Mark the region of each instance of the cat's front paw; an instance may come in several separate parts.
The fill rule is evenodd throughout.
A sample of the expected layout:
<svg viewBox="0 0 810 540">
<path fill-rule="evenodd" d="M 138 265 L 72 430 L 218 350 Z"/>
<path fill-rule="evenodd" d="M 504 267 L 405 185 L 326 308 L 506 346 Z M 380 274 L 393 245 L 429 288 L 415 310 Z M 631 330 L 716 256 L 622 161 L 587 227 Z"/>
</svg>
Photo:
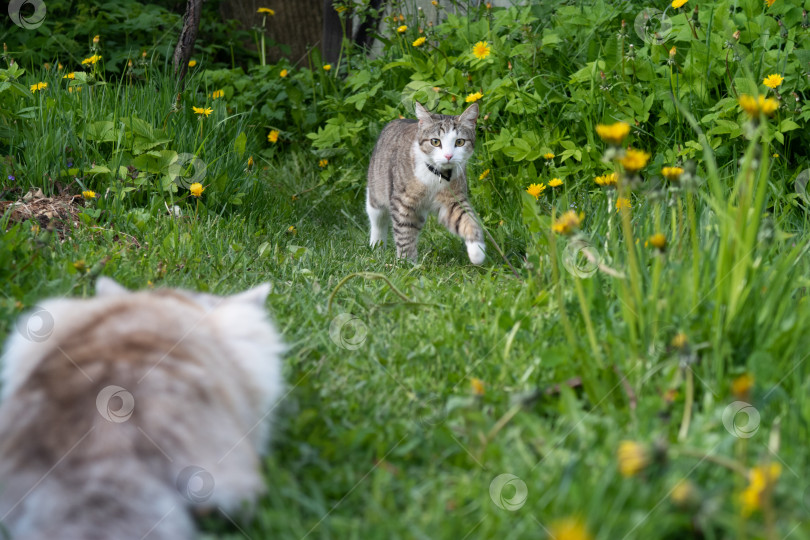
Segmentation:
<svg viewBox="0 0 810 540">
<path fill-rule="evenodd" d="M 479 265 L 483 263 L 485 259 L 485 243 L 478 241 L 470 241 L 466 242 L 467 250 L 470 261 L 475 265 Z"/>
</svg>

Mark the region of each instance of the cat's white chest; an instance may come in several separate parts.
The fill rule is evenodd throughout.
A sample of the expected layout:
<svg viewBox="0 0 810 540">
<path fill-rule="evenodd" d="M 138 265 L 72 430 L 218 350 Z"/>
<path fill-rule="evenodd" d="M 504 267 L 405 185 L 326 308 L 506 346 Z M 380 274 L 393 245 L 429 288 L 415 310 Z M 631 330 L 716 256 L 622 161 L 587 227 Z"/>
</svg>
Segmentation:
<svg viewBox="0 0 810 540">
<path fill-rule="evenodd" d="M 427 188 L 426 201 L 433 201 L 437 193 L 445 189 L 449 186 L 450 182 L 440 176 L 429 170 L 426 162 L 420 157 L 415 157 L 414 169 L 414 173 L 418 181 Z M 420 152 L 416 143 L 414 143 L 414 156 L 419 156 Z"/>
</svg>

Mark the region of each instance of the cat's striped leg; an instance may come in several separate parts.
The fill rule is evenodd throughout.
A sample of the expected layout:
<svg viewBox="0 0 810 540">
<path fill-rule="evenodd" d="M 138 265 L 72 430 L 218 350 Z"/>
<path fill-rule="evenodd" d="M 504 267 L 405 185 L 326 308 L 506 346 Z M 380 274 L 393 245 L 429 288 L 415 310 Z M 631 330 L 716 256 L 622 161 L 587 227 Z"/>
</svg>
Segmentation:
<svg viewBox="0 0 810 540">
<path fill-rule="evenodd" d="M 464 239 L 470 261 L 474 264 L 482 264 L 485 259 L 485 247 L 483 231 L 476 220 L 474 212 L 466 196 L 455 193 L 449 188 L 437 194 L 436 200 L 439 205 L 438 219 L 448 230 Z"/>
<path fill-rule="evenodd" d="M 425 223 L 425 217 L 417 210 L 415 205 L 407 195 L 399 194 L 392 197 L 391 204 L 391 219 L 393 226 L 394 239 L 396 244 L 397 252 L 397 258 L 406 258 L 413 262 L 417 262 L 417 246 L 419 235 Z"/>
</svg>

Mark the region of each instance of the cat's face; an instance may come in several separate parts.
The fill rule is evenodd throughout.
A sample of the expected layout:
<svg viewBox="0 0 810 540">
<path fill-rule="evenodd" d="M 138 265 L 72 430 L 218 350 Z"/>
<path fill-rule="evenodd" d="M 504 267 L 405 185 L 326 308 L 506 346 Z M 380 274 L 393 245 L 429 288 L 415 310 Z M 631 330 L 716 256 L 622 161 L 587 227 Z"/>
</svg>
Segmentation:
<svg viewBox="0 0 810 540">
<path fill-rule="evenodd" d="M 475 127 L 478 114 L 478 104 L 474 103 L 460 115 L 456 116 L 433 114 L 428 111 L 420 104 L 416 102 L 415 110 L 418 121 L 417 140 L 420 149 L 425 155 L 429 164 L 444 170 L 464 166 L 473 152 L 475 139 Z"/>
</svg>

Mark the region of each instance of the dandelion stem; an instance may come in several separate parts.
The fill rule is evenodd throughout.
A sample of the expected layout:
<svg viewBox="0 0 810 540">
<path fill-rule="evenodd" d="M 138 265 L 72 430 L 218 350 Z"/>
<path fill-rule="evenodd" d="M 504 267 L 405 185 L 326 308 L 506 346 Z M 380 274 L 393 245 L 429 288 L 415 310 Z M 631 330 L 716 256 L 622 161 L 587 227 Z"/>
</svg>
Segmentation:
<svg viewBox="0 0 810 540">
<path fill-rule="evenodd" d="M 361 277 L 365 279 L 380 279 L 386 282 L 386 283 L 394 293 L 406 302 L 415 303 L 415 302 L 402 292 L 383 274 L 366 272 L 356 272 L 348 275 L 340 281 L 330 295 L 327 302 L 327 311 L 330 311 L 333 300 L 340 288 L 351 279 L 357 277 Z"/>
<path fill-rule="evenodd" d="M 558 266 L 556 243 L 556 237 L 553 232 L 549 232 L 549 253 L 551 258 L 552 280 L 556 285 L 556 291 L 559 314 L 567 340 L 573 350 L 579 349 L 568 317 L 562 293 L 563 291 L 562 281 Z M 552 211 L 551 221 L 554 222 L 556 212 Z"/>
<path fill-rule="evenodd" d="M 599 348 L 590 315 L 588 304 L 585 297 L 584 291 L 582 286 L 581 279 L 574 277 L 574 282 L 575 288 L 580 304 L 580 310 L 584 320 L 589 341 L 594 358 L 599 369 L 603 369 L 604 366 L 602 360 L 601 352 Z"/>
<path fill-rule="evenodd" d="M 678 437 L 679 442 L 685 440 L 687 436 L 691 421 L 691 416 L 694 398 L 694 376 L 690 366 L 686 366 L 686 390 L 684 410 Z"/>
<path fill-rule="evenodd" d="M 675 453 L 684 456 L 698 458 L 704 461 L 710 462 L 728 469 L 739 474 L 744 478 L 748 478 L 749 474 L 748 469 L 739 462 L 722 456 L 712 454 L 708 454 L 703 450 L 687 447 L 680 447 L 675 450 Z"/>
</svg>

